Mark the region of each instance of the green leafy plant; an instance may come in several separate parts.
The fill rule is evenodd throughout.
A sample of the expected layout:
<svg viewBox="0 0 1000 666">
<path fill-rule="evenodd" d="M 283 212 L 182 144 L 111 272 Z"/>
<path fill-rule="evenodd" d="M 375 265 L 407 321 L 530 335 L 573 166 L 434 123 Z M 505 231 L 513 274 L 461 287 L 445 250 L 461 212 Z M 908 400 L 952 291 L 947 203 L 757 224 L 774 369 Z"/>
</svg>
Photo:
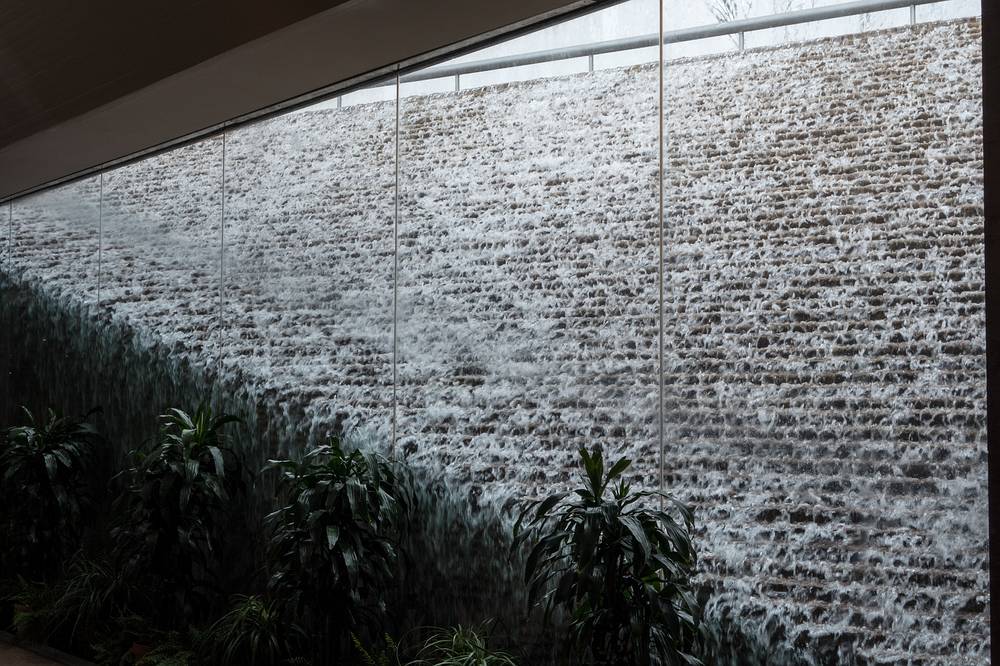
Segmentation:
<svg viewBox="0 0 1000 666">
<path fill-rule="evenodd" d="M 696 603 L 689 583 L 697 560 L 692 541 L 693 517 L 689 509 L 666 493 L 655 491 L 637 492 L 621 477 L 631 464 L 628 459 L 620 459 L 606 471 L 602 451 L 598 446 L 591 453 L 581 447 L 582 485 L 570 493 L 559 493 L 525 505 L 514 526 L 514 549 L 530 544 L 524 574 L 529 590 L 529 605 L 543 607 L 546 623 L 558 609 L 569 619 L 568 648 L 576 660 L 605 664 L 676 665 L 701 663 L 690 652 L 697 634 Z M 670 511 L 650 506 L 659 502 L 670 506 Z"/>
<path fill-rule="evenodd" d="M 81 418 L 62 417 L 50 409 L 46 420 L 38 422 L 29 410 L 22 408 L 27 417 L 27 425 L 9 428 L 0 442 L 0 534 L 4 542 L 0 548 L 0 563 L 7 574 L 19 573 L 27 576 L 44 577 L 56 571 L 61 563 L 78 548 L 85 519 L 93 499 L 88 489 L 87 477 L 94 469 L 102 439 L 87 420 L 96 409 Z"/>
<path fill-rule="evenodd" d="M 335 645 L 338 654 L 345 654 L 350 650 L 349 634 L 364 629 L 378 636 L 385 620 L 385 589 L 397 571 L 398 552 L 393 539 L 405 509 L 392 464 L 378 455 L 344 450 L 335 438 L 328 445 L 319 447 L 305 456 L 301 462 L 291 460 L 271 461 L 269 468 L 281 471 L 280 488 L 287 500 L 266 519 L 272 531 L 270 559 L 272 568 L 270 586 L 275 595 L 290 600 L 298 615 L 311 631 L 322 634 Z"/>
<path fill-rule="evenodd" d="M 413 661 L 409 662 L 407 666 L 517 666 L 513 657 L 505 652 L 492 650 L 488 646 L 487 632 L 483 629 L 474 629 L 460 626 L 437 629 L 424 642 Z"/>
<path fill-rule="evenodd" d="M 150 451 L 135 450 L 129 454 L 135 464 L 125 471 L 125 491 L 119 501 L 118 511 L 124 518 L 111 533 L 125 553 L 127 564 L 135 573 L 157 580 L 162 593 L 173 595 L 175 603 L 167 618 L 160 613 L 159 621 L 169 627 L 183 620 L 190 620 L 206 610 L 206 595 L 214 593 L 222 564 L 215 553 L 227 527 L 233 498 L 244 491 L 243 465 L 239 457 L 226 443 L 226 425 L 240 422 L 237 417 L 224 414 L 216 417 L 204 403 L 192 414 L 174 408 L 162 416 L 159 439 Z M 200 597 L 196 605 L 191 597 Z"/>
<path fill-rule="evenodd" d="M 304 634 L 298 626 L 285 620 L 281 607 L 277 602 L 263 599 L 257 596 L 240 596 L 234 598 L 233 608 L 207 630 L 199 642 L 199 653 L 211 663 L 221 666 L 275 666 L 285 663 L 296 654 L 304 640 Z"/>
</svg>

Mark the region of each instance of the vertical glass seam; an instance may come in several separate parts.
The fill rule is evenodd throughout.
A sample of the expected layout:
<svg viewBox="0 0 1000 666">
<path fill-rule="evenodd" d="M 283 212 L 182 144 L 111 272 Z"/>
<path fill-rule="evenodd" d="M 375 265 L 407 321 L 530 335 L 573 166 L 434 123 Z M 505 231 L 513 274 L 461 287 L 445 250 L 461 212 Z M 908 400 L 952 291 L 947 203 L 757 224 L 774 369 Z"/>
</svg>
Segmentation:
<svg viewBox="0 0 1000 666">
<path fill-rule="evenodd" d="M 11 362 L 12 352 L 9 334 L 5 334 L 3 338 L 3 347 L 0 351 L 4 356 L 3 361 L 3 368 L 2 387 L 4 398 L 10 402 L 12 390 L 11 383 Z M 3 282 L 9 286 L 12 275 L 12 211 L 13 199 L 9 199 L 8 204 L 8 232 L 6 242 L 7 249 L 4 268 Z M 3 404 L 0 408 L 2 414 L 8 415 L 9 407 Z M 3 322 L 7 326 L 9 317 L 4 307 Z"/>
<path fill-rule="evenodd" d="M 99 312 L 101 301 L 102 255 L 103 243 L 103 201 L 104 179 L 104 170 L 99 175 L 99 204 L 98 227 L 98 250 L 97 273 L 97 288 L 95 310 Z"/>
<path fill-rule="evenodd" d="M 392 317 L 392 396 L 391 437 L 389 449 L 390 458 L 395 452 L 397 433 L 397 422 L 398 400 L 397 394 L 398 372 L 398 285 L 399 263 L 399 241 L 398 232 L 399 228 L 400 198 L 400 165 L 399 161 L 400 151 L 400 83 L 398 69 L 395 80 L 395 116 L 394 139 L 394 209 L 393 232 L 393 294 Z"/>
<path fill-rule="evenodd" d="M 219 257 L 220 261 L 219 280 L 219 303 L 217 315 L 217 332 L 219 339 L 217 344 L 218 356 L 216 360 L 216 381 L 221 377 L 222 367 L 222 340 L 224 325 L 225 256 L 225 229 L 226 177 L 226 165 L 227 131 L 223 130 L 222 135 L 221 193 L 220 214 L 220 246 Z"/>
<path fill-rule="evenodd" d="M 658 147 L 658 271 L 658 411 L 658 491 L 664 492 L 664 448 L 665 444 L 664 429 L 665 422 L 664 407 L 664 309 L 665 305 L 664 246 L 665 242 L 664 225 L 664 206 L 665 202 L 664 189 L 664 146 L 665 136 L 664 119 L 665 109 L 664 98 L 665 94 L 664 87 L 664 0 L 658 0 Z M 661 495 L 660 504 L 662 508 L 664 500 Z"/>
</svg>

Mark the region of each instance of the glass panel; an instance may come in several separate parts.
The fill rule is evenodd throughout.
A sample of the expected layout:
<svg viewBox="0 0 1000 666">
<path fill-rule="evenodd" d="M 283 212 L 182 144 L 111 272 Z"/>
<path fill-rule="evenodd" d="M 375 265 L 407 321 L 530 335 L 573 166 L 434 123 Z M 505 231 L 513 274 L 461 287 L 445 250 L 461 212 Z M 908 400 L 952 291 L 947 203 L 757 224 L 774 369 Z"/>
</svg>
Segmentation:
<svg viewBox="0 0 1000 666">
<path fill-rule="evenodd" d="M 678 30 L 715 24 L 720 20 L 712 9 L 718 9 L 727 3 L 708 0 L 697 2 L 686 0 L 663 0 L 665 28 L 667 34 Z M 739 40 L 726 36 L 710 38 L 667 44 L 665 50 L 667 59 L 694 57 L 736 50 Z M 659 56 L 653 56 L 654 61 Z"/>
<path fill-rule="evenodd" d="M 181 147 L 107 172 L 104 178 L 100 305 L 108 356 L 106 385 L 120 388 L 108 397 L 108 424 L 123 424 L 131 441 L 142 441 L 156 425 L 155 416 L 167 407 L 179 405 L 192 409 L 201 401 L 211 399 L 210 389 L 218 356 L 222 195 L 222 138 L 213 138 Z M 135 404 L 150 405 L 140 422 L 129 423 L 127 416 L 135 413 Z"/>
<path fill-rule="evenodd" d="M 100 177 L 93 177 L 56 187 L 16 200 L 11 217 L 11 232 L 16 238 L 12 257 L 20 278 L 43 289 L 56 298 L 92 306 L 96 304 L 98 267 L 100 184 Z"/>
<path fill-rule="evenodd" d="M 9 272 L 10 268 L 10 257 L 11 249 L 10 245 L 12 228 L 12 201 L 8 201 L 2 208 L 2 224 L 0 227 L 3 231 L 3 237 L 0 241 L 2 244 L 2 253 L 0 253 L 2 257 L 2 268 L 4 272 Z"/>
<path fill-rule="evenodd" d="M 932 21 L 970 17 L 978 17 L 982 15 L 981 0 L 947 0 L 931 4 L 917 6 L 917 21 Z"/>
<path fill-rule="evenodd" d="M 361 91 L 343 108 L 324 103 L 230 132 L 226 138 L 225 320 L 223 366 L 226 377 L 281 420 L 275 423 L 258 423 L 261 433 L 294 447 L 314 445 L 343 427 L 359 427 L 388 444 L 392 403 L 393 228 L 395 208 L 395 100 L 363 103 Z"/>
<path fill-rule="evenodd" d="M 733 8 L 732 13 L 738 18 L 764 16 L 797 11 L 807 9 L 826 7 L 850 3 L 855 0 L 707 0 L 706 4 L 714 8 L 728 6 Z M 857 22 L 857 16 L 853 19 Z"/>
<path fill-rule="evenodd" d="M 4 418 L 9 424 L 8 413 L 13 402 L 10 379 L 11 363 L 10 356 L 12 348 L 11 343 L 11 336 L 13 321 L 10 305 L 13 295 L 10 288 L 12 273 L 10 258 L 11 249 L 10 245 L 12 218 L 12 202 L 8 201 L 2 208 L 2 223 L 0 227 L 3 231 L 2 246 L 2 265 L 0 265 L 0 328 L 0 386 L 0 418 Z"/>
<path fill-rule="evenodd" d="M 450 63 L 461 63 L 583 45 L 629 37 L 649 35 L 658 32 L 658 18 L 656 3 L 642 0 L 633 0 L 551 26 L 454 59 Z M 482 86 L 550 77 L 557 77 L 588 71 L 588 58 L 575 58 L 531 65 L 470 74 L 462 77 L 462 88 Z M 645 62 L 652 62 L 658 60 L 658 50 L 653 48 L 642 50 L 641 55 L 630 52 L 612 53 L 595 58 L 595 67 L 599 63 L 604 67 L 618 67 Z M 431 92 L 407 85 L 407 95 Z"/>
<path fill-rule="evenodd" d="M 774 663 L 783 648 L 799 647 L 818 663 L 986 663 L 988 659 L 986 479 L 983 254 L 982 125 L 979 22 L 973 21 L 882 31 L 781 47 L 764 52 L 674 63 L 667 69 L 668 181 L 665 336 L 665 459 L 671 462 L 669 483 L 694 504 L 701 520 L 702 578 L 716 590 L 707 616 L 730 619 L 752 638 L 760 637 L 761 663 Z M 736 663 L 757 663 L 745 652 Z"/>
<path fill-rule="evenodd" d="M 309 106 L 307 110 L 314 111 L 329 109 L 339 109 L 350 106 L 375 102 L 394 102 L 396 94 L 395 81 L 390 85 L 380 85 L 367 87 L 351 91 L 344 94 Z"/>
<path fill-rule="evenodd" d="M 536 64 L 468 74 L 461 77 L 461 89 L 473 88 L 494 85 L 502 83 L 529 81 L 546 77 L 556 77 L 580 73 L 588 71 L 588 58 L 573 58 L 548 63 Z"/>
<path fill-rule="evenodd" d="M 904 8 L 812 22 L 796 25 L 750 32 L 746 33 L 745 42 L 746 48 L 765 47 L 821 38 L 855 34 L 861 32 L 904 26 L 910 24 L 910 9 Z"/>
<path fill-rule="evenodd" d="M 64 378 L 87 347 L 82 334 L 84 318 L 92 316 L 97 297 L 99 240 L 99 178 L 87 178 L 13 201 L 10 217 L 12 285 L 4 298 L 11 346 L 11 385 L 14 390 L 8 408 L 24 404 L 37 414 L 50 407 L 68 413 L 82 413 L 94 405 L 94 396 L 78 384 L 70 388 Z M 20 414 L 11 414 L 12 419 L 19 423 L 23 420 Z"/>
<path fill-rule="evenodd" d="M 428 95 L 406 84 L 401 87 L 398 356 L 399 450 L 420 467 L 442 470 L 471 494 L 473 500 L 542 494 L 566 483 L 577 466 L 577 447 L 602 444 L 610 457 L 626 453 L 637 461 L 635 477 L 652 487 L 656 483 L 657 309 L 657 67 L 652 64 Z M 619 38 L 645 33 L 659 21 L 656 1 L 636 0 L 585 17 L 592 27 L 590 38 Z M 565 25 L 521 38 L 517 47 L 536 51 L 574 37 Z M 476 61 L 487 52 L 465 57 Z"/>
</svg>

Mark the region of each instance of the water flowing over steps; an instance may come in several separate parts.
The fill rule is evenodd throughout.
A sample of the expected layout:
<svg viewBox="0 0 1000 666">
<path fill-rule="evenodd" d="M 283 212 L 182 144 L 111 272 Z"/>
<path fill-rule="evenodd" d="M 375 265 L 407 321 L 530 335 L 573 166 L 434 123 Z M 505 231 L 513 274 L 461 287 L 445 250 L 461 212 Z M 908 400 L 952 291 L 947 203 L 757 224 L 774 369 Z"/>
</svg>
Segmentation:
<svg viewBox="0 0 1000 666">
<path fill-rule="evenodd" d="M 818 663 L 954 665 L 989 663 L 980 23 L 963 19 L 670 63 L 668 68 L 663 393 L 667 487 L 696 507 L 704 580 L 716 591 L 709 609 L 769 643 L 806 648 Z M 544 491 L 569 479 L 577 446 L 599 441 L 636 459 L 637 483 L 655 487 L 658 471 L 657 67 L 641 66 L 401 100 L 397 350 L 398 451 L 416 465 L 443 471 L 481 504 Z M 120 416 L 135 386 L 152 402 L 204 386 L 249 405 L 269 447 L 301 447 L 344 423 L 389 433 L 393 405 L 394 104 L 377 103 L 338 110 L 304 111 L 232 131 L 226 138 L 225 227 L 222 220 L 222 139 L 206 140 L 91 179 L 16 202 L 5 287 L 28 296 L 4 300 L 8 365 L 19 349 L 36 349 L 34 364 L 52 364 L 97 349 L 92 393 Z M 32 318 L 42 321 L 32 338 L 11 342 L 12 325 Z"/>
</svg>

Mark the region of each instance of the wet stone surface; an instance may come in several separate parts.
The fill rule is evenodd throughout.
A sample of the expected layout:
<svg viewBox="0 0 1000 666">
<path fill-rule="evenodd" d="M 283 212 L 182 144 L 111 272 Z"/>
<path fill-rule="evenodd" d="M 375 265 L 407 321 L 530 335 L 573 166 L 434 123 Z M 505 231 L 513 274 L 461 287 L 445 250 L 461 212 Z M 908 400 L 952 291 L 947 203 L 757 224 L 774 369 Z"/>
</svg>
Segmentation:
<svg viewBox="0 0 1000 666">
<path fill-rule="evenodd" d="M 226 137 L 224 190 L 222 140 L 206 141 L 14 204 L 13 241 L 4 284 L 26 284 L 55 308 L 87 321 L 85 328 L 112 331 L 150 365 L 172 358 L 171 380 L 192 374 L 249 403 L 270 446 L 295 450 L 318 440 L 338 425 L 365 424 L 386 438 L 391 430 L 395 333 L 398 452 L 426 469 L 442 470 L 480 502 L 547 491 L 570 478 L 577 445 L 598 442 L 636 459 L 636 482 L 653 488 L 658 477 L 658 263 L 656 67 L 636 67 L 401 100 L 398 276 L 394 256 L 395 182 L 393 103 L 308 111 L 235 130 Z M 668 76 L 663 402 L 666 486 L 696 507 L 704 582 L 716 592 L 709 608 L 769 642 L 808 649 L 824 664 L 988 664 L 981 62 L 980 22 L 970 19 L 671 63 Z M 155 371 L 132 366 L 122 376 L 152 384 Z"/>
</svg>

